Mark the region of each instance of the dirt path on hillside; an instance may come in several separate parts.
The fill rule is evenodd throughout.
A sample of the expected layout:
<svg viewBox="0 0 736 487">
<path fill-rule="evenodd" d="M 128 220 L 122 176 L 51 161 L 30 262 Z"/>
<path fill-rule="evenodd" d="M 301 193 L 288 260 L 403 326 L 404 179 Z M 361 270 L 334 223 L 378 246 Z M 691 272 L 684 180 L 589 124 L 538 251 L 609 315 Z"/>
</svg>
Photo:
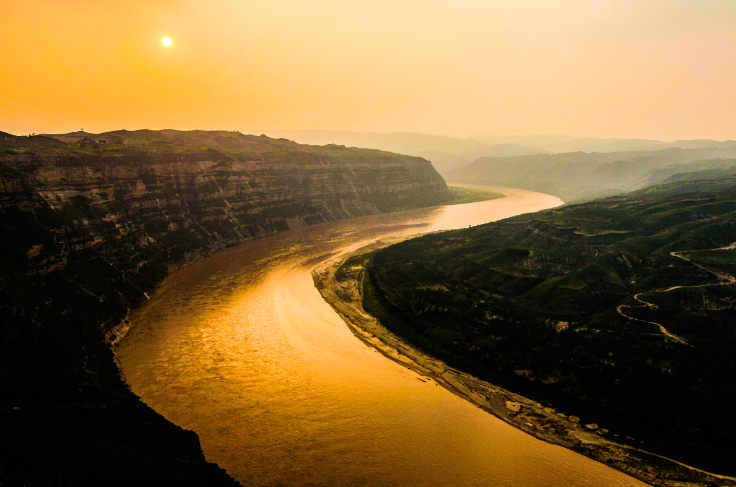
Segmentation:
<svg viewBox="0 0 736 487">
<path fill-rule="evenodd" d="M 736 487 L 736 478 L 711 474 L 649 452 L 612 441 L 607 437 L 608 431 L 594 423 L 582 424 L 576 416 L 561 412 L 457 370 L 415 348 L 385 328 L 362 307 L 364 270 L 359 264 L 341 271 L 340 282 L 335 277 L 336 271 L 351 257 L 386 247 L 396 241 L 380 241 L 356 251 L 331 260 L 314 270 L 312 274 L 315 285 L 324 298 L 343 319 L 356 337 L 382 354 L 469 401 L 507 423 L 541 440 L 570 449 L 615 468 L 652 485 L 661 486 L 678 486 L 687 485 L 691 487 L 714 485 Z"/>
<path fill-rule="evenodd" d="M 640 298 L 641 295 L 653 293 L 663 293 L 672 291 L 677 289 L 707 287 L 725 285 L 731 285 L 736 283 L 736 278 L 722 272 L 712 270 L 698 264 L 691 262 L 689 258 L 682 254 L 686 252 L 707 252 L 719 250 L 732 250 L 736 249 L 736 241 L 730 245 L 726 247 L 696 251 L 687 251 L 671 252 L 670 255 L 682 259 L 691 264 L 707 272 L 713 274 L 721 280 L 726 282 L 721 282 L 690 286 L 675 286 L 664 289 L 643 292 L 635 295 L 634 299 L 640 303 L 640 306 L 624 305 L 617 306 L 617 312 L 622 316 L 630 320 L 656 325 L 664 336 L 682 344 L 690 346 L 688 342 L 683 338 L 670 332 L 667 328 L 660 323 L 645 320 L 633 317 L 622 312 L 624 308 L 643 308 L 658 309 L 657 305 L 646 301 Z"/>
</svg>

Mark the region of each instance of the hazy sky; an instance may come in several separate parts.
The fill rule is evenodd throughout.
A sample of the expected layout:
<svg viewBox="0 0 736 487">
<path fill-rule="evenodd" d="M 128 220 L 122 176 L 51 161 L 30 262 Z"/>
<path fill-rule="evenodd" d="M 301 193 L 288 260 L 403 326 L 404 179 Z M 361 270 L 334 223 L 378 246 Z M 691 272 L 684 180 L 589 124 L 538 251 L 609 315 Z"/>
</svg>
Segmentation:
<svg viewBox="0 0 736 487">
<path fill-rule="evenodd" d="M 565 133 L 573 136 L 736 139 L 736 0 L 153 0 L 3 0 L 0 14 L 0 130 L 15 133 L 154 128 L 253 130 L 317 128 L 382 132 L 407 131 L 452 135 Z M 174 41 L 168 49 L 160 41 L 166 35 Z"/>
</svg>

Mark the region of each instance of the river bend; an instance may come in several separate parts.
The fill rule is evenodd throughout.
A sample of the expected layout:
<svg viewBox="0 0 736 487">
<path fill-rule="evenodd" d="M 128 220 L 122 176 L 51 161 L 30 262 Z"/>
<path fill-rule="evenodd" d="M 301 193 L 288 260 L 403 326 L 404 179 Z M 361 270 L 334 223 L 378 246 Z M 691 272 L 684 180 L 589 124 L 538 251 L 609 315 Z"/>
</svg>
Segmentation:
<svg viewBox="0 0 736 487">
<path fill-rule="evenodd" d="M 374 216 L 304 228 L 250 242 L 199 261 L 171 274 L 147 305 L 131 313 L 131 330 L 118 349 L 118 357 L 132 390 L 157 411 L 176 424 L 198 432 L 207 459 L 217 463 L 245 485 L 266 486 L 478 486 L 518 487 L 641 486 L 645 484 L 581 455 L 530 437 L 424 378 L 386 358 L 356 338 L 315 289 L 309 272 L 327 259 L 379 239 L 475 225 L 560 204 L 553 196 L 513 189 L 495 189 L 508 195 L 499 200 Z"/>
</svg>

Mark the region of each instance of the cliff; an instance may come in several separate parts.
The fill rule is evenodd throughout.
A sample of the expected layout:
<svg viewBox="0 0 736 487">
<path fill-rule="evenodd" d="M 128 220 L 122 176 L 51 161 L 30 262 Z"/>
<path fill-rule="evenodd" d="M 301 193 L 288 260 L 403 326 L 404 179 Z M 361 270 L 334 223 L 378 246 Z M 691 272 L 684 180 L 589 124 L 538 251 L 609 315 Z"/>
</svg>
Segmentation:
<svg viewBox="0 0 736 487">
<path fill-rule="evenodd" d="M 213 465 L 210 470 L 195 465 L 206 465 L 196 436 L 173 425 L 147 407 L 127 389 L 114 362 L 112 347 L 119 338 L 128 310 L 144 303 L 168 272 L 219 249 L 292 228 L 334 220 L 440 204 L 453 198 L 442 179 L 427 160 L 379 151 L 330 146 L 305 146 L 283 139 L 249 136 L 232 132 L 122 131 L 77 137 L 17 137 L 0 133 L 0 315 L 0 408 L 5 408 L 3 420 L 21 415 L 23 420 L 0 423 L 31 451 L 47 441 L 36 432 L 61 427 L 57 438 L 66 438 L 82 452 L 101 441 L 120 442 L 153 457 L 182 462 L 177 469 L 194 469 L 192 484 L 231 482 Z M 0 472 L 12 479 L 35 471 L 44 461 L 2 450 Z M 46 464 L 50 476 L 58 471 Z"/>
</svg>

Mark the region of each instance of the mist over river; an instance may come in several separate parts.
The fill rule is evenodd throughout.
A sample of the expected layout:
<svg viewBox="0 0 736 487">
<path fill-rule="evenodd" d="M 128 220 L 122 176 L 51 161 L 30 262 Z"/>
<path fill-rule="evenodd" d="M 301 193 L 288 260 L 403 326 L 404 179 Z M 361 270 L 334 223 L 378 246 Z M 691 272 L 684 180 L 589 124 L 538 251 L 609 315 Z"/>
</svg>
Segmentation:
<svg viewBox="0 0 736 487">
<path fill-rule="evenodd" d="M 510 426 L 423 377 L 387 359 L 358 340 L 314 288 L 310 271 L 326 260 L 380 239 L 470 226 L 562 204 L 557 197 L 522 190 L 492 188 L 506 198 L 471 204 L 425 209 L 341 221 L 301 229 L 250 242 L 199 261 L 172 274 L 145 306 L 131 313 L 132 327 L 116 352 L 130 386 L 147 404 L 176 424 L 198 432 L 207 460 L 217 463 L 245 485 L 270 486 L 512 486 L 517 487 L 640 486 L 645 484 L 574 452 L 542 442 Z"/>
</svg>

